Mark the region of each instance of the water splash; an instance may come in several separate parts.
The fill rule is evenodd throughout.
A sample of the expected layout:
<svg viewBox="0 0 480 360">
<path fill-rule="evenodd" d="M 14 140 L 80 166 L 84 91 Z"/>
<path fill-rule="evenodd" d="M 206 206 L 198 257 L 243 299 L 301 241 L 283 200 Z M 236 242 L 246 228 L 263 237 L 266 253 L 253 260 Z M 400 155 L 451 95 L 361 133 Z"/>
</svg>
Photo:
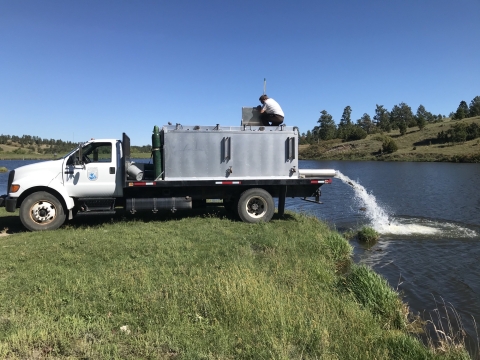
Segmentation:
<svg viewBox="0 0 480 360">
<path fill-rule="evenodd" d="M 402 224 L 398 222 L 389 215 L 386 210 L 379 205 L 375 197 L 372 193 L 368 193 L 364 187 L 339 171 L 336 172 L 336 177 L 346 184 L 350 185 L 354 189 L 355 195 L 355 200 L 361 204 L 366 216 L 370 222 L 370 226 L 378 232 L 382 234 L 396 234 L 400 235 L 413 234 L 421 234 L 430 235 L 440 232 L 440 230 L 434 227 L 427 226 L 416 224 Z"/>
<path fill-rule="evenodd" d="M 355 192 L 355 199 L 360 202 L 367 218 L 374 224 L 378 227 L 383 227 L 387 226 L 391 224 L 389 217 L 387 213 L 383 208 L 379 206 L 373 194 L 367 192 L 367 191 L 363 186 L 356 182 L 351 179 L 347 176 L 338 171 L 337 172 L 336 177 L 353 188 Z"/>
</svg>

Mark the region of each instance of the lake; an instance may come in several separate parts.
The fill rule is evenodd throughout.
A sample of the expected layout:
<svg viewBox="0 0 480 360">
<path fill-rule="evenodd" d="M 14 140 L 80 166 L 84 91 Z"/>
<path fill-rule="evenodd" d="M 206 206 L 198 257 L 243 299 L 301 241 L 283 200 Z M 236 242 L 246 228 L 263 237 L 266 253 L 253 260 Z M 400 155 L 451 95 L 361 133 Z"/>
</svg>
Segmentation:
<svg viewBox="0 0 480 360">
<path fill-rule="evenodd" d="M 331 168 L 339 171 L 363 187 L 368 195 L 367 201 L 359 197 L 357 189 L 337 179 L 322 187 L 321 205 L 294 199 L 286 199 L 286 209 L 311 214 L 326 222 L 341 232 L 358 229 L 363 225 L 378 227 L 379 215 L 370 209 L 378 208 L 388 216 L 388 223 L 381 226 L 381 238 L 375 245 L 368 247 L 353 241 L 355 262 L 367 264 L 388 280 L 392 287 L 401 292 L 403 300 L 408 304 L 412 312 L 420 314 L 423 318 L 437 320 L 438 310 L 445 317 L 445 304 L 449 318 L 454 321 L 455 313 L 460 317 L 467 336 L 467 346 L 472 353 L 479 352 L 474 321 L 480 322 L 480 194 L 478 190 L 480 175 L 480 164 L 385 162 L 318 161 L 300 161 L 299 168 Z M 34 161 L 0 161 L 0 165 L 11 169 Z M 5 193 L 8 173 L 0 173 L 0 195 Z"/>
</svg>

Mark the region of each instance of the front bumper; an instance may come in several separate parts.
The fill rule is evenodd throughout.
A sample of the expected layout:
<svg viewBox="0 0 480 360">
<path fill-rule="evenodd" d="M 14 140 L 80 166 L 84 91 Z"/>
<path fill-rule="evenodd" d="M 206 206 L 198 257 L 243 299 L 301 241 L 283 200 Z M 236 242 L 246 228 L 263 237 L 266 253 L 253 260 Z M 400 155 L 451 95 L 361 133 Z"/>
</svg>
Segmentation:
<svg viewBox="0 0 480 360">
<path fill-rule="evenodd" d="M 0 195 L 0 207 L 5 207 L 7 212 L 16 212 L 17 198 L 11 198 L 6 195 L 2 195 L 1 197 Z"/>
</svg>

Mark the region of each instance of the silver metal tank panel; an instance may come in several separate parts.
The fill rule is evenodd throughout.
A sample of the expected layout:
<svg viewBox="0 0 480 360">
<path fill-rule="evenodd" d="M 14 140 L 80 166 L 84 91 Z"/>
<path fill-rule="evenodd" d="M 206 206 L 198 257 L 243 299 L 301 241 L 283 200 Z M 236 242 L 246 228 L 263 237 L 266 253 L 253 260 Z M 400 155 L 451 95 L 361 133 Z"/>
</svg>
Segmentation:
<svg viewBox="0 0 480 360">
<path fill-rule="evenodd" d="M 285 126 L 239 126 L 235 127 L 215 126 L 188 126 L 177 124 L 162 127 L 164 163 L 164 180 L 203 180 L 207 179 L 230 180 L 250 178 L 261 179 L 283 179 L 298 178 L 298 128 Z"/>
</svg>

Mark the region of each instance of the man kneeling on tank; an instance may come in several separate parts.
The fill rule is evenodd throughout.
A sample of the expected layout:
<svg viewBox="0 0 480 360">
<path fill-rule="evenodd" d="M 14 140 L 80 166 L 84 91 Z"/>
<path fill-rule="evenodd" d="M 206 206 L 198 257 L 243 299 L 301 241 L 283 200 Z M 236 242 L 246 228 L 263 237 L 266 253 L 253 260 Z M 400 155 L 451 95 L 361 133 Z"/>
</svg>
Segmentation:
<svg viewBox="0 0 480 360">
<path fill-rule="evenodd" d="M 260 113 L 260 118 L 264 126 L 277 126 L 283 123 L 284 119 L 284 113 L 279 104 L 274 99 L 270 98 L 265 94 L 260 96 L 259 100 L 263 106 L 258 106 Z"/>
</svg>

